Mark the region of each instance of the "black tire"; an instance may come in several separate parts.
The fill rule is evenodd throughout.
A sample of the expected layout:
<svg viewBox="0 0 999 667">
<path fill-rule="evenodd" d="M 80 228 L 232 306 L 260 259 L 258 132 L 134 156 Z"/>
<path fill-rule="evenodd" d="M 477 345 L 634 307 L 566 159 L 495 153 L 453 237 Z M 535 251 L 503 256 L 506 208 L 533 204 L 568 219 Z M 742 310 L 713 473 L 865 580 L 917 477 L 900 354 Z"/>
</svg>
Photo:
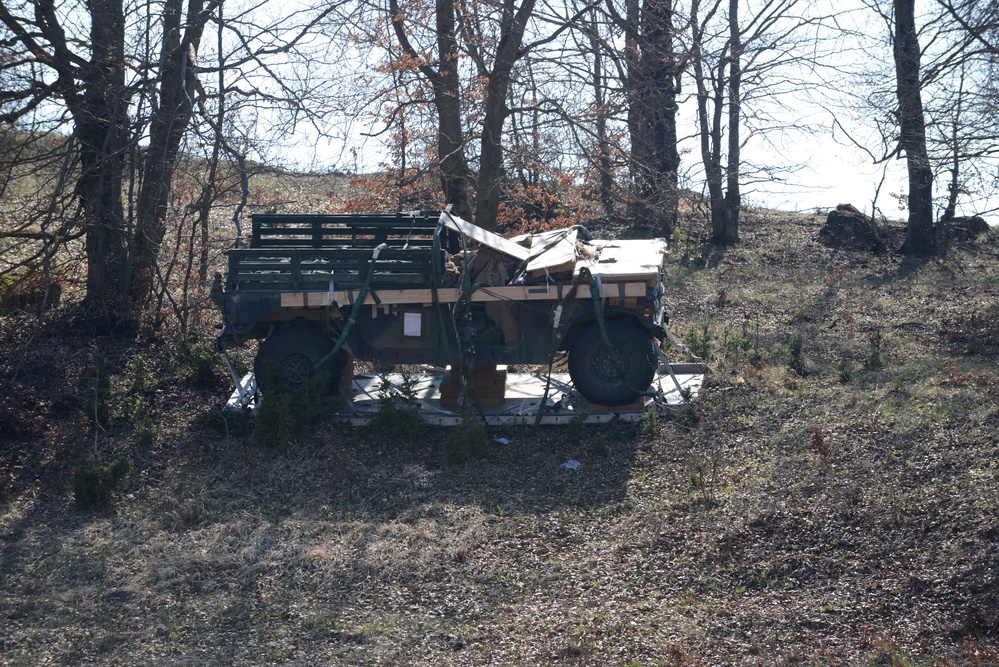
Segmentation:
<svg viewBox="0 0 999 667">
<path fill-rule="evenodd" d="M 277 330 L 260 343 L 254 364 L 254 370 L 258 388 L 264 394 L 297 391 L 306 379 L 317 375 L 316 365 L 328 356 L 335 346 L 335 342 L 317 329 L 303 325 L 294 325 Z M 342 350 L 320 369 L 319 373 L 328 378 L 326 389 L 329 394 L 335 395 L 338 391 L 346 353 Z"/>
<path fill-rule="evenodd" d="M 624 320 L 609 320 L 604 323 L 617 361 L 616 367 L 607 349 L 596 321 L 585 324 L 569 350 L 568 368 L 574 387 L 591 403 L 610 406 L 624 405 L 633 402 L 649 388 L 655 375 L 658 365 L 657 355 L 652 341 L 648 335 L 636 326 Z"/>
</svg>

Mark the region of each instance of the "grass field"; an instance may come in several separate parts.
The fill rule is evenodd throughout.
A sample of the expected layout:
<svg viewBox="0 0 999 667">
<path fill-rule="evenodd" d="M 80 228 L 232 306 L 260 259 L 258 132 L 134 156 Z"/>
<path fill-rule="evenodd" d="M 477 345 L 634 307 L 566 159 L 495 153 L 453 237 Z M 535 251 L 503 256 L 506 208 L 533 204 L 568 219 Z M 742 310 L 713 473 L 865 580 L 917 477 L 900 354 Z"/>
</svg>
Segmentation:
<svg viewBox="0 0 999 667">
<path fill-rule="evenodd" d="M 34 319 L 9 315 L 2 321 L 0 450 L 0 665 L 532 665 L 999 665 L 999 244 L 981 238 L 928 262 L 834 250 L 815 242 L 822 218 L 748 211 L 738 247 L 720 253 L 680 243 L 670 259 L 668 300 L 674 329 L 713 369 L 691 410 L 632 426 L 494 430 L 513 443 L 493 446 L 489 459 L 445 464 L 442 446 L 450 431 L 428 428 L 402 440 L 371 429 L 325 424 L 278 449 L 253 443 L 249 426 L 217 410 L 229 393 L 221 365 L 191 340 L 92 341 L 53 319 L 27 344 Z M 131 465 L 107 509 L 79 509 L 74 503 L 73 472 L 88 455 L 105 461 L 124 456 Z M 108 413 L 94 430 L 94 359 L 104 358 Z M 572 473 L 559 466 L 571 457 L 583 464 Z"/>
</svg>

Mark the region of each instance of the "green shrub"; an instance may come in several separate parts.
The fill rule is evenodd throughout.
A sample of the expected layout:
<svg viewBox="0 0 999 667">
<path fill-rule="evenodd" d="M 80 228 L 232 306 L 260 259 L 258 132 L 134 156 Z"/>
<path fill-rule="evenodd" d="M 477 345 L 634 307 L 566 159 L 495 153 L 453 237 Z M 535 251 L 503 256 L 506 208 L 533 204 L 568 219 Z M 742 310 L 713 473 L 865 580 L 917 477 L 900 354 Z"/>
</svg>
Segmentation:
<svg viewBox="0 0 999 667">
<path fill-rule="evenodd" d="M 423 436 L 425 424 L 419 414 L 414 408 L 403 405 L 399 405 L 391 401 L 382 401 L 378 411 L 370 422 L 369 427 L 373 432 L 389 437 L 395 440 L 410 443 L 416 442 Z"/>
<path fill-rule="evenodd" d="M 444 457 L 446 462 L 452 464 L 462 463 L 473 458 L 485 459 L 491 455 L 491 447 L 484 426 L 479 422 L 472 419 L 465 419 L 446 439 L 444 445 Z"/>
<path fill-rule="evenodd" d="M 655 435 L 658 431 L 660 422 L 658 413 L 655 410 L 651 409 L 646 410 L 641 423 L 641 430 L 643 435 Z"/>
<path fill-rule="evenodd" d="M 103 354 L 96 352 L 93 357 L 91 364 L 86 368 L 87 388 L 87 398 L 84 409 L 87 417 L 93 420 L 95 427 L 107 425 L 111 420 L 113 412 L 112 407 L 112 377 L 107 367 L 107 361 Z"/>
<path fill-rule="evenodd" d="M 153 418 L 151 396 L 158 383 L 148 369 L 146 356 L 140 353 L 134 356 L 125 375 L 112 375 L 109 369 L 106 358 L 100 352 L 96 352 L 90 365 L 86 368 L 87 390 L 84 409 L 86 416 L 94 422 L 96 427 L 106 427 L 119 425 L 125 420 L 134 420 L 143 419 L 150 422 Z M 139 435 L 140 426 L 135 431 Z"/>
<path fill-rule="evenodd" d="M 566 435 L 567 439 L 570 444 L 577 445 L 584 441 L 586 434 L 586 415 L 582 414 L 571 419 L 567 425 L 566 430 Z"/>
<path fill-rule="evenodd" d="M 883 338 L 880 328 L 875 328 L 869 334 L 869 351 L 868 356 L 865 362 L 865 367 L 869 370 L 878 370 L 883 368 L 882 351 Z"/>
<path fill-rule="evenodd" d="M 756 318 L 751 331 L 748 320 L 743 321 L 740 330 L 736 331 L 727 327 L 723 329 L 721 339 L 721 348 L 726 359 L 731 363 L 741 363 L 744 359 L 753 365 L 757 365 L 765 358 L 764 351 L 761 345 L 760 324 Z M 710 343 L 710 333 L 701 333 L 699 337 L 707 336 Z"/>
<path fill-rule="evenodd" d="M 159 430 L 151 415 L 146 415 L 142 420 L 135 428 L 133 435 L 133 439 L 136 446 L 139 450 L 149 451 L 154 446 L 159 435 Z"/>
<path fill-rule="evenodd" d="M 853 376 L 853 366 L 849 360 L 844 358 L 839 361 L 838 368 L 838 377 L 841 384 L 848 384 L 851 380 Z"/>
<path fill-rule="evenodd" d="M 328 373 L 320 373 L 312 377 L 305 379 L 297 390 L 290 395 L 294 398 L 291 405 L 291 412 L 297 435 L 311 434 L 320 424 L 328 420 L 341 409 L 341 399 L 330 394 L 330 377 Z"/>
<path fill-rule="evenodd" d="M 729 361 L 735 363 L 740 362 L 743 356 L 750 348 L 751 342 L 744 325 L 741 332 L 734 331 L 727 328 L 723 329 L 721 345 L 725 358 Z"/>
<path fill-rule="evenodd" d="M 185 333 L 177 336 L 175 340 L 176 347 L 172 361 L 173 371 L 186 383 L 195 388 L 216 388 L 221 382 L 218 370 L 222 364 L 221 355 L 217 352 L 212 344 L 201 340 L 194 335 Z"/>
<path fill-rule="evenodd" d="M 201 427 L 218 436 L 242 438 L 251 435 L 253 431 L 253 425 L 247 414 L 241 411 L 214 408 L 200 415 L 197 421 Z"/>
<path fill-rule="evenodd" d="M 268 447 L 279 448 L 310 436 L 320 424 L 339 411 L 338 399 L 328 394 L 329 378 L 328 374 L 319 374 L 305 380 L 295 392 L 281 392 L 275 391 L 261 400 L 255 412 L 256 423 L 253 438 L 256 443 Z M 283 373 L 278 365 L 274 363 L 265 365 L 265 373 Z M 287 385 L 284 380 L 268 386 L 278 386 Z"/>
<path fill-rule="evenodd" d="M 73 471 L 72 482 L 75 504 L 82 509 L 107 507 L 110 503 L 113 492 L 131 469 L 131 464 L 128 458 L 122 456 L 111 463 L 103 466 L 90 459 L 84 461 Z"/>
<path fill-rule="evenodd" d="M 700 328 L 694 327 L 688 331 L 686 343 L 689 351 L 695 356 L 708 361 L 712 357 L 713 336 L 710 328 L 706 309 L 704 315 Z"/>
<path fill-rule="evenodd" d="M 788 346 L 788 367 L 798 375 L 803 377 L 808 374 L 807 366 L 805 361 L 803 349 L 804 337 L 801 332 L 797 332 L 789 339 Z"/>
<path fill-rule="evenodd" d="M 593 438 L 591 447 L 593 455 L 603 458 L 608 458 L 610 455 L 610 447 L 605 437 L 601 435 L 598 435 Z"/>
<path fill-rule="evenodd" d="M 134 418 L 147 413 L 150 408 L 150 395 L 156 387 L 157 383 L 148 370 L 145 356 L 141 353 L 135 355 L 131 362 L 128 377 L 128 382 L 124 396 L 125 408 L 128 417 Z"/>
<path fill-rule="evenodd" d="M 290 443 L 294 436 L 296 430 L 292 414 L 292 395 L 285 393 L 276 393 L 261 399 L 255 411 L 255 426 L 252 440 L 259 445 L 272 448 L 278 448 L 283 447 Z"/>
</svg>

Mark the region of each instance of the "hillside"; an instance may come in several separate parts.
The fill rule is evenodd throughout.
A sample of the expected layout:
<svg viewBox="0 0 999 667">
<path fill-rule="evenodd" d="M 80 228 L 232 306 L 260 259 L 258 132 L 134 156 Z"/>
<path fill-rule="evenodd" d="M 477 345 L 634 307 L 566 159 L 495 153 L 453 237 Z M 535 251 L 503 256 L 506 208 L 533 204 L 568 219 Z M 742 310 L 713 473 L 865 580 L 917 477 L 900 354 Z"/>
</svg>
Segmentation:
<svg viewBox="0 0 999 667">
<path fill-rule="evenodd" d="M 719 253 L 693 242 L 676 244 L 669 266 L 672 329 L 709 361 L 712 371 L 693 406 L 670 419 L 648 420 L 641 426 L 493 430 L 513 443 L 493 446 L 489 459 L 450 466 L 443 457 L 447 429 L 428 429 L 402 441 L 376 429 L 327 424 L 281 449 L 253 443 L 250 426 L 218 410 L 229 391 L 223 365 L 196 337 L 92 341 L 55 316 L 41 323 L 19 314 L 0 321 L 0 664 L 683 665 L 990 665 L 999 663 L 999 250 L 995 237 L 953 247 L 944 258 L 925 262 L 829 249 L 815 242 L 822 218 L 748 210 L 740 246 Z M 106 462 L 122 456 L 131 464 L 108 509 L 77 509 L 71 479 L 88 455 Z M 559 466 L 570 457 L 583 463 L 574 473 Z"/>
</svg>

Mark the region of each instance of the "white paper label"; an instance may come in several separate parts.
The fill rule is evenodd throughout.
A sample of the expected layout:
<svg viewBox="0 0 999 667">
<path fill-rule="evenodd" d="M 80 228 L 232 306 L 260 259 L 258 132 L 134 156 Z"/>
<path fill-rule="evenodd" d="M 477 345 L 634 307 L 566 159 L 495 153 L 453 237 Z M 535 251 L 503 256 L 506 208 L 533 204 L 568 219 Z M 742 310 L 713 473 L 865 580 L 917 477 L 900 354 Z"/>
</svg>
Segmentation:
<svg viewBox="0 0 999 667">
<path fill-rule="evenodd" d="M 403 336 L 413 336 L 418 337 L 422 335 L 422 315 L 419 313 L 412 313 L 408 312 L 404 314 L 404 325 Z"/>
</svg>

